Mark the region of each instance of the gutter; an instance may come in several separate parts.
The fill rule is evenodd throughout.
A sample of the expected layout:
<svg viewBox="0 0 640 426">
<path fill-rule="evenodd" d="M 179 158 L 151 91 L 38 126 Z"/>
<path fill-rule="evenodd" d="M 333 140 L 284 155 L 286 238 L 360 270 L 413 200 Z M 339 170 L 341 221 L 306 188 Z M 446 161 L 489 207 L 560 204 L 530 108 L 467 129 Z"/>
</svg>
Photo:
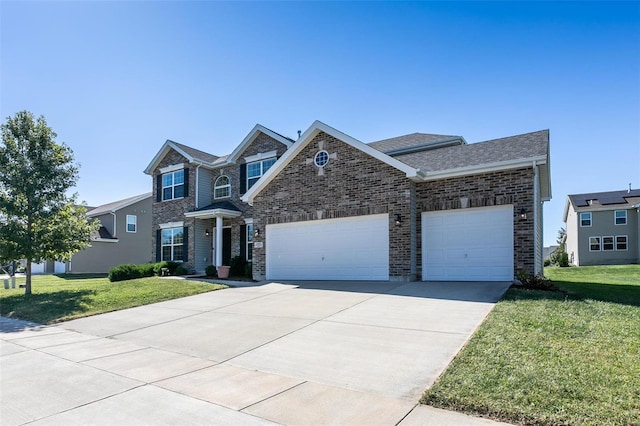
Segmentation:
<svg viewBox="0 0 640 426">
<path fill-rule="evenodd" d="M 116 238 L 117 236 L 117 216 L 115 212 L 111 210 L 110 214 L 113 215 L 113 237 Z"/>
<path fill-rule="evenodd" d="M 484 173 L 505 170 L 529 167 L 532 162 L 537 163 L 535 165 L 546 164 L 546 157 L 544 156 L 530 158 L 504 161 L 486 164 L 462 167 L 438 171 L 432 172 L 426 172 L 425 181 L 434 180 L 452 177 L 456 177 L 480 173 Z"/>
<path fill-rule="evenodd" d="M 441 148 L 445 147 L 461 145 L 465 145 L 466 143 L 462 137 L 456 137 L 454 138 L 444 139 L 439 141 L 417 145 L 412 146 L 410 147 L 393 149 L 388 151 L 382 151 L 387 155 L 391 156 L 395 156 L 407 154 Z"/>
</svg>

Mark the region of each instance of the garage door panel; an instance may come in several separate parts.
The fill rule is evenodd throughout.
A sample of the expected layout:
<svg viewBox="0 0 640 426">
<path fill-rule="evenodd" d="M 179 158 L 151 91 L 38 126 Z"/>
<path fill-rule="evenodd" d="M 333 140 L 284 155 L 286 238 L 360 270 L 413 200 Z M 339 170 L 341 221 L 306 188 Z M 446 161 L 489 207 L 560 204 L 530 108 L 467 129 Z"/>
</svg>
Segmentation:
<svg viewBox="0 0 640 426">
<path fill-rule="evenodd" d="M 266 232 L 267 279 L 346 280 L 370 279 L 379 280 L 387 280 L 389 276 L 389 225 L 388 214 L 272 225 L 267 225 Z"/>
<path fill-rule="evenodd" d="M 422 214 L 422 234 L 423 280 L 490 280 L 494 281 L 511 280 L 513 276 L 513 205 L 450 211 L 427 212 Z"/>
</svg>

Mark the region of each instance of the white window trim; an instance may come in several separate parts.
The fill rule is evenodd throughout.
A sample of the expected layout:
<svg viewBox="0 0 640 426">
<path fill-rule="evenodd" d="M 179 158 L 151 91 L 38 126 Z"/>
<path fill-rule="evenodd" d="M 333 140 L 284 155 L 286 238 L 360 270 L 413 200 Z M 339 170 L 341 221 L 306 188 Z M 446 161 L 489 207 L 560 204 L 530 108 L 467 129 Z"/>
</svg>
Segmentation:
<svg viewBox="0 0 640 426">
<path fill-rule="evenodd" d="M 274 154 L 273 156 L 263 158 L 263 159 L 250 162 L 247 162 L 246 187 L 248 191 L 252 186 L 253 185 L 249 185 L 250 178 L 251 179 L 255 179 L 257 183 L 265 174 L 266 173 L 264 169 L 264 162 L 272 159 L 277 161 L 277 159 Z M 249 164 L 259 163 L 260 165 L 260 175 L 258 176 L 249 176 L 248 170 Z M 275 154 L 275 151 L 271 151 L 274 152 Z"/>
<path fill-rule="evenodd" d="M 253 227 L 253 221 L 251 218 L 251 223 L 247 223 L 245 242 L 245 260 L 252 263 L 252 259 L 248 259 L 249 251 L 249 246 L 251 243 L 252 249 L 251 253 L 253 257 L 253 237 L 252 233 L 254 232 Z M 251 241 L 249 241 L 250 236 L 251 237 Z"/>
<path fill-rule="evenodd" d="M 131 233 L 136 233 L 137 231 L 137 215 L 126 215 L 125 230 L 126 232 Z M 133 218 L 133 220 L 134 230 L 132 231 L 129 230 L 129 218 Z"/>
<path fill-rule="evenodd" d="M 259 161 L 264 159 L 268 159 L 277 156 L 277 150 L 273 150 L 265 153 L 259 153 L 251 156 L 245 157 L 244 156 L 244 161 L 247 163 Z"/>
<path fill-rule="evenodd" d="M 176 222 L 171 222 L 159 224 L 159 228 L 162 229 L 173 228 L 180 227 L 184 227 L 184 223 L 183 221 L 180 221 Z"/>
<path fill-rule="evenodd" d="M 627 235 L 616 235 L 614 239 L 614 249 L 617 251 L 628 251 L 629 243 L 629 239 Z M 618 238 L 625 238 L 625 242 L 626 248 L 624 249 L 618 249 Z"/>
<path fill-rule="evenodd" d="M 177 164 L 164 167 L 159 169 L 159 171 L 161 174 L 165 174 L 171 172 L 177 171 L 181 169 L 184 169 L 184 163 L 179 163 L 181 164 Z"/>
<path fill-rule="evenodd" d="M 602 251 L 602 237 L 598 236 L 590 236 L 588 239 L 589 251 L 592 252 L 598 252 Z M 597 250 L 593 249 L 592 248 L 591 238 L 595 238 L 599 239 L 598 245 L 598 249 Z"/>
<path fill-rule="evenodd" d="M 185 181 L 185 177 L 183 173 L 183 181 L 182 183 L 177 185 L 173 182 L 171 186 L 164 186 L 164 175 L 171 173 L 172 174 L 178 171 L 183 170 L 185 169 L 183 167 L 182 169 L 178 169 L 170 172 L 163 173 L 161 176 L 162 183 L 161 188 L 161 202 L 177 200 L 185 198 L 185 194 L 181 197 L 177 197 L 173 196 L 175 191 L 175 187 L 178 186 L 182 185 L 184 189 Z M 172 189 L 172 198 L 165 199 L 164 196 L 164 189 L 171 187 Z M 176 179 L 172 178 L 172 182 L 176 181 L 174 180 Z"/>
<path fill-rule="evenodd" d="M 615 251 L 615 237 L 613 236 L 602 236 L 601 239 L 601 251 Z M 611 238 L 612 240 L 612 248 L 609 250 L 605 249 L 605 244 L 604 239 L 606 238 Z"/>
<path fill-rule="evenodd" d="M 230 198 L 231 196 L 231 180 L 228 175 L 222 175 L 217 178 L 216 179 L 214 183 L 214 189 L 213 191 L 214 195 L 214 199 L 219 199 Z M 228 188 L 228 195 L 220 197 L 219 198 L 216 194 L 216 189 L 222 189 L 224 188 Z M 217 186 L 217 181 L 224 177 L 226 177 L 229 183 L 226 185 Z"/>
<path fill-rule="evenodd" d="M 579 226 L 582 227 L 592 227 L 593 221 L 593 216 L 592 212 L 580 212 L 578 216 L 579 220 Z M 584 214 L 588 214 L 590 217 L 589 221 L 589 225 L 583 225 L 582 222 L 582 215 Z"/>
<path fill-rule="evenodd" d="M 171 259 L 167 260 L 168 261 L 180 263 L 184 262 L 185 261 L 181 259 L 179 260 L 174 259 L 174 247 L 181 246 L 184 244 L 182 243 L 177 244 L 173 243 L 174 237 L 173 233 L 172 236 L 172 244 L 167 245 L 167 244 L 160 243 L 161 257 L 162 260 L 164 249 L 163 251 L 164 247 L 171 247 Z M 182 230 L 182 228 L 178 227 L 174 227 L 172 228 L 163 228 L 166 229 L 175 229 Z M 162 239 L 162 234 L 161 237 Z M 183 237 L 184 239 L 184 234 Z M 184 252 L 183 255 L 184 257 Z"/>
<path fill-rule="evenodd" d="M 628 221 L 628 219 L 627 210 L 615 210 L 614 213 L 614 225 L 618 226 L 622 226 L 627 225 Z M 624 223 L 617 223 L 617 218 L 618 220 L 617 213 L 620 212 L 624 213 Z"/>
</svg>

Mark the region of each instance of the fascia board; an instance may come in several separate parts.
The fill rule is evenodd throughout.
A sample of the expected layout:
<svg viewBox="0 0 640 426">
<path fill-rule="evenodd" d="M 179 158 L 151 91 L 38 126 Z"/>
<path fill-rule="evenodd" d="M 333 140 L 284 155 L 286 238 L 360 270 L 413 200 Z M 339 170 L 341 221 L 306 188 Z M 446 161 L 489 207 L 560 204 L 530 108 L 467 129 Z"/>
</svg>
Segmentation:
<svg viewBox="0 0 640 426">
<path fill-rule="evenodd" d="M 539 156 L 530 158 L 498 162 L 486 164 L 456 168 L 433 172 L 426 172 L 425 175 L 424 181 L 428 181 L 454 177 L 458 177 L 481 173 L 485 173 L 498 171 L 515 169 L 520 168 L 531 167 L 534 162 L 538 165 L 546 164 L 547 156 Z"/>
<path fill-rule="evenodd" d="M 157 165 L 170 149 L 174 150 L 184 157 L 191 163 L 193 163 L 195 159 L 191 156 L 178 147 L 173 141 L 167 140 L 162 147 L 154 157 L 147 167 L 145 168 L 144 173 L 150 176 Z"/>
<path fill-rule="evenodd" d="M 571 204 L 569 196 L 567 196 L 567 198 L 564 209 L 563 216 L 563 222 L 565 223 L 567 222 L 570 204 Z"/>
<path fill-rule="evenodd" d="M 280 142 L 284 144 L 288 148 L 292 146 L 292 142 L 275 133 L 269 129 L 257 123 L 254 127 L 243 140 L 229 156 L 226 161 L 226 164 L 235 163 L 233 162 L 237 161 L 240 155 L 251 142 L 257 137 L 259 133 L 263 133 Z"/>
<path fill-rule="evenodd" d="M 116 208 L 108 210 L 97 212 L 99 213 L 92 214 L 93 210 L 87 213 L 87 217 L 94 217 L 99 216 L 110 213 L 114 213 L 122 209 L 144 200 L 152 197 L 152 193 L 147 193 L 139 196 L 132 200 L 127 203 L 120 205 Z M 97 206 L 95 210 L 101 206 Z"/>
<path fill-rule="evenodd" d="M 192 212 L 188 212 L 184 213 L 184 217 L 197 218 L 210 218 L 218 216 L 229 217 L 238 217 L 242 215 L 242 213 L 234 210 L 220 209 L 210 209 L 212 210 L 207 210 Z"/>
<path fill-rule="evenodd" d="M 406 173 L 408 178 L 421 180 L 420 171 L 373 148 L 317 120 L 300 136 L 298 141 L 294 144 L 292 149 L 287 150 L 284 154 L 262 177 L 258 182 L 241 197 L 241 200 L 252 205 L 254 197 L 301 151 L 321 132 L 326 133 L 355 148 L 389 165 Z"/>
</svg>

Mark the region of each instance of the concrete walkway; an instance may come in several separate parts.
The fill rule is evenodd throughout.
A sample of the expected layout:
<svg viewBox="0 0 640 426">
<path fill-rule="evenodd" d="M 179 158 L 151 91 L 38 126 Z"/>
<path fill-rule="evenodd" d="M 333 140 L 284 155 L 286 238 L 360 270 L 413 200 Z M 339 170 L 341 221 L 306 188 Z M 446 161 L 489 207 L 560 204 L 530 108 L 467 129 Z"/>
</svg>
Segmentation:
<svg viewBox="0 0 640 426">
<path fill-rule="evenodd" d="M 0 425 L 37 424 L 83 425 L 90 424 L 288 424 L 473 425 L 498 423 L 416 404 L 425 389 L 432 385 L 493 307 L 509 283 L 288 282 L 258 284 L 228 289 L 47 326 L 0 318 Z"/>
</svg>

